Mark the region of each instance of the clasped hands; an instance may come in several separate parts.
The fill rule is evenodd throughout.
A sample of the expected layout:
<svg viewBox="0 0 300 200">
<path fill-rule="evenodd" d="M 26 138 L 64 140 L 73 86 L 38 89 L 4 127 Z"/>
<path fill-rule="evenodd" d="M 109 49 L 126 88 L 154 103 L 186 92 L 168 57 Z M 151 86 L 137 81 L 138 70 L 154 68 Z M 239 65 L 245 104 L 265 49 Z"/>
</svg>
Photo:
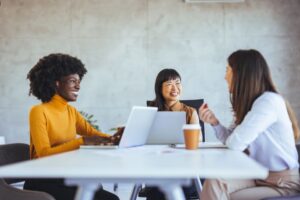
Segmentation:
<svg viewBox="0 0 300 200">
<path fill-rule="evenodd" d="M 108 137 L 96 136 L 83 136 L 83 140 L 85 145 L 118 145 L 119 143 L 125 128 L 126 127 L 121 127 L 119 128 L 118 128 L 116 133 L 113 135 Z"/>
</svg>

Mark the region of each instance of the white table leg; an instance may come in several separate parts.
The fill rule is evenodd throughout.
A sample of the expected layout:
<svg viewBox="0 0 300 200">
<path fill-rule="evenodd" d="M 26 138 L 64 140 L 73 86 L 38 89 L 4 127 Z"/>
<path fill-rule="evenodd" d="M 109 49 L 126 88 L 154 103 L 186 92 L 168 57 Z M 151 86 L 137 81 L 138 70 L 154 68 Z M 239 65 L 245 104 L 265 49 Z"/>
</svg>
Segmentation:
<svg viewBox="0 0 300 200">
<path fill-rule="evenodd" d="M 76 193 L 75 200 L 92 200 L 94 196 L 95 192 L 98 188 L 98 185 L 92 184 L 85 184 L 87 185 L 82 185 L 78 186 L 78 188 Z"/>
<path fill-rule="evenodd" d="M 138 180 L 129 178 L 127 179 L 121 179 L 116 178 L 112 179 L 101 179 L 101 181 L 98 179 L 65 179 L 65 183 L 68 185 L 74 185 L 78 186 L 78 189 L 76 195 L 75 200 L 92 200 L 95 192 L 101 185 L 100 182 L 103 183 L 117 183 L 115 182 L 123 183 L 121 182 L 128 183 L 134 183 L 138 185 L 141 185 L 141 183 L 145 183 L 146 185 L 153 186 L 158 186 L 165 194 L 167 199 L 170 200 L 185 200 L 184 194 L 182 189 L 182 185 L 186 185 L 186 186 L 191 184 L 191 179 L 160 179 L 162 178 L 154 179 L 144 179 L 142 178 Z"/>
<path fill-rule="evenodd" d="M 138 194 L 142 188 L 142 184 L 135 184 L 130 197 L 130 200 L 136 200 L 138 196 Z"/>
<path fill-rule="evenodd" d="M 65 181 L 66 185 L 70 185 L 71 186 L 75 185 L 78 187 L 76 192 L 75 199 L 76 200 L 92 200 L 97 189 L 101 188 L 101 183 L 100 185 L 99 181 L 91 181 L 84 179 L 65 179 Z"/>
<path fill-rule="evenodd" d="M 160 188 L 165 194 L 167 199 L 170 200 L 185 200 L 185 198 L 182 188 L 179 184 L 170 184 L 162 186 Z"/>
</svg>

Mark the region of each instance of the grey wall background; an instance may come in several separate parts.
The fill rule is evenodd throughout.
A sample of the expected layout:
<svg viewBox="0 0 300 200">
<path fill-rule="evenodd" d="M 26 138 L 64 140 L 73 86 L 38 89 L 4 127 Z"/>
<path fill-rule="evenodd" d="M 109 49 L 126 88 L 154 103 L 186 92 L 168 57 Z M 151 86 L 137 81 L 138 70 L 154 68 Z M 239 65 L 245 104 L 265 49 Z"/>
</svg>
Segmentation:
<svg viewBox="0 0 300 200">
<path fill-rule="evenodd" d="M 0 13 L 0 118 L 0 134 L 6 137 L 7 142 L 29 142 L 28 113 L 32 105 L 39 103 L 34 97 L 28 97 L 28 83 L 25 76 L 39 58 L 53 52 L 69 53 L 81 59 L 86 65 L 88 73 L 83 80 L 79 99 L 74 105 L 79 109 L 94 114 L 103 130 L 125 122 L 132 105 L 145 105 L 145 101 L 154 97 L 154 82 L 156 75 L 162 68 L 172 67 L 178 70 L 182 76 L 184 89 L 182 99 L 203 98 L 227 126 L 232 120 L 226 83 L 224 77 L 227 57 L 232 51 L 243 48 L 254 48 L 260 50 L 266 58 L 270 66 L 274 80 L 280 91 L 291 103 L 299 118 L 300 114 L 299 90 L 300 60 L 300 0 L 247 0 L 243 3 L 229 4 L 216 3 L 210 4 L 188 4 L 180 0 L 63 0 L 1 0 Z M 206 126 L 208 140 L 214 140 L 211 127 Z"/>
</svg>

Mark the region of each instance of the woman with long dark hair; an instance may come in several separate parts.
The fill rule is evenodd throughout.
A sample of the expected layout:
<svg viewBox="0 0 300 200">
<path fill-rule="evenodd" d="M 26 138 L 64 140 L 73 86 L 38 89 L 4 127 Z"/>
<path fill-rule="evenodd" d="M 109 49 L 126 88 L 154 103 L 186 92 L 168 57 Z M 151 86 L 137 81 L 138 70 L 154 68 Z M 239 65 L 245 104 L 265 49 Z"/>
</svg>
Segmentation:
<svg viewBox="0 0 300 200">
<path fill-rule="evenodd" d="M 269 197 L 291 195 L 300 192 L 300 185 L 298 168 L 299 168 L 297 151 L 295 146 L 295 142 L 299 137 L 299 131 L 296 118 L 292 110 L 288 104 L 277 91 L 271 77 L 268 65 L 261 53 L 256 50 L 238 50 L 230 55 L 228 59 L 228 64 L 225 78 L 228 84 L 233 113 L 234 113 L 234 124 L 229 128 L 225 128 L 219 121 L 207 105 L 202 105 L 199 110 L 201 120 L 212 125 L 215 131 L 216 137 L 225 144 L 230 149 L 246 152 L 253 159 L 265 167 L 269 169 L 269 176 L 264 180 L 206 180 L 201 195 L 201 199 L 216 199 L 220 200 L 231 199 L 261 199 Z"/>
</svg>

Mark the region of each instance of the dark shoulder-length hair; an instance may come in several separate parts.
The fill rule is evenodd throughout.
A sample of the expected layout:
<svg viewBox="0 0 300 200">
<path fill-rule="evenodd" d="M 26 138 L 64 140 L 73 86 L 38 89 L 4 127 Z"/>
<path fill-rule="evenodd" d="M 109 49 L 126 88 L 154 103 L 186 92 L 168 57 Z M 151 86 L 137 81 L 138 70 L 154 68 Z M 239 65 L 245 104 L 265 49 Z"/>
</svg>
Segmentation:
<svg viewBox="0 0 300 200">
<path fill-rule="evenodd" d="M 155 85 L 155 98 L 150 104 L 150 106 L 154 106 L 159 108 L 157 109 L 160 111 L 166 110 L 165 103 L 165 99 L 163 98 L 162 91 L 162 86 L 163 82 L 171 80 L 174 80 L 178 78 L 181 80 L 181 76 L 180 75 L 175 69 L 167 68 L 162 70 L 158 73 L 158 74 L 156 78 Z"/>
<path fill-rule="evenodd" d="M 265 59 L 261 53 L 256 50 L 251 49 L 249 50 L 239 50 L 231 54 L 228 58 L 228 63 L 231 68 L 233 73 L 232 79 L 230 99 L 232 104 L 232 108 L 235 116 L 235 124 L 238 125 L 242 122 L 246 115 L 250 110 L 255 100 L 262 94 L 267 91 L 278 93 L 278 92 L 272 80 L 270 71 L 267 63 Z M 299 131 L 296 118 L 291 108 L 287 102 L 287 109 L 291 120 L 293 125 L 294 132 L 295 138 L 299 138 Z"/>
<path fill-rule="evenodd" d="M 47 102 L 51 100 L 51 98 L 55 95 L 56 91 L 56 81 L 59 81 L 62 77 L 67 76 L 73 74 L 78 74 L 81 80 L 87 71 L 82 62 L 78 58 L 71 56 L 67 54 L 58 53 L 54 53 L 44 57 L 39 60 L 32 68 L 27 75 L 27 79 L 29 79 L 30 83 L 29 95 L 33 95 L 43 102 Z"/>
</svg>

